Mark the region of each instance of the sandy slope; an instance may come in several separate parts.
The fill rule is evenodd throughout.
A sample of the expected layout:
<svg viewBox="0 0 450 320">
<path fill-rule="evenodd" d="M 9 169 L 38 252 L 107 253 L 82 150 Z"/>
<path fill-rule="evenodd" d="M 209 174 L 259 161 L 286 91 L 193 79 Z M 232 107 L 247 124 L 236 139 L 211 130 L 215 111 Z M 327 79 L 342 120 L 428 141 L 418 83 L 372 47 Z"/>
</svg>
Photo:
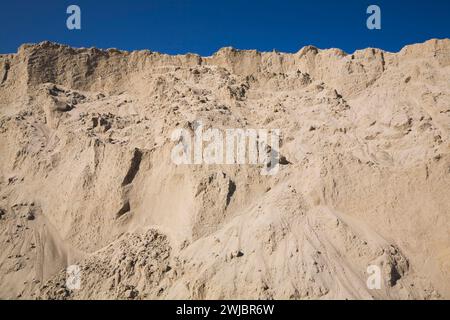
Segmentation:
<svg viewBox="0 0 450 320">
<path fill-rule="evenodd" d="M 55 298 L 59 299 L 102 298 L 142 299 L 147 298 L 286 298 L 290 299 L 369 298 L 450 298 L 450 42 L 447 38 L 408 46 L 396 54 L 368 48 L 349 55 L 337 49 L 322 50 L 307 46 L 295 54 L 265 53 L 224 48 L 209 58 L 191 54 L 172 56 L 147 51 L 125 52 L 116 50 L 76 49 L 47 42 L 19 47 L 18 53 L 0 56 L 0 298 Z M 256 165 L 174 165 L 170 155 L 174 144 L 169 138 L 175 128 L 189 128 L 196 119 L 213 128 L 280 128 L 282 135 L 281 154 L 287 159 L 275 176 L 263 176 Z M 82 289 L 73 291 L 65 289 L 65 267 L 75 263 L 82 267 Z M 380 290 L 369 290 L 366 285 L 368 264 L 381 266 L 384 281 Z"/>
</svg>

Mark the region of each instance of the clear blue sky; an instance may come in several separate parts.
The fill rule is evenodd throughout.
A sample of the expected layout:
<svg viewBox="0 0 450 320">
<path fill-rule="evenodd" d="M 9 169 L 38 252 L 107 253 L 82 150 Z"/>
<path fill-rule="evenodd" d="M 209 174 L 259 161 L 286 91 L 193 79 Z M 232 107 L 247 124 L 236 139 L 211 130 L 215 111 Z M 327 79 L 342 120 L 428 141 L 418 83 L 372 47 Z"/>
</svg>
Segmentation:
<svg viewBox="0 0 450 320">
<path fill-rule="evenodd" d="M 349 52 L 366 47 L 376 47 L 391 51 L 397 51 L 404 45 L 423 41 L 432 38 L 450 38 L 450 0 L 428 0 L 424 1 L 410 0 L 305 0 L 257 0 L 253 1 L 243 0 L 139 0 L 118 1 L 90 0 L 11 0 L 2 2 L 0 9 L 0 53 L 15 53 L 20 44 L 48 40 L 79 47 L 117 48 L 126 50 L 147 49 L 171 54 L 192 52 L 208 56 L 225 45 L 241 49 L 276 50 L 286 52 L 296 52 L 302 47 L 310 44 L 322 48 L 337 47 Z M 71 4 L 78 4 L 81 9 L 82 30 L 72 32 L 66 28 L 66 7 Z M 382 14 L 382 30 L 371 30 L 366 29 L 366 8 L 371 4 L 380 5 Z"/>
</svg>

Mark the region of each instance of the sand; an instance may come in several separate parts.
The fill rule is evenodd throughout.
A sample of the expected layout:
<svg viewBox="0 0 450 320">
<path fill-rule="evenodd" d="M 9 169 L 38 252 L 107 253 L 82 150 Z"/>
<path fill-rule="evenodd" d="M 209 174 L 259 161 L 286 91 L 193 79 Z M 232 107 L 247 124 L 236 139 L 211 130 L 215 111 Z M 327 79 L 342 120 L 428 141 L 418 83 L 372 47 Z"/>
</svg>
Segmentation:
<svg viewBox="0 0 450 320">
<path fill-rule="evenodd" d="M 207 58 L 192 54 L 172 56 L 148 51 L 77 49 L 49 42 L 22 45 L 16 54 L 0 55 L 0 299 L 450 299 L 450 39 L 433 40 L 404 47 L 398 54 L 370 48 L 348 54 L 338 49 L 323 50 L 308 46 L 293 54 L 224 48 Z M 275 175 L 261 175 L 261 165 L 198 164 L 177 165 L 171 160 L 172 132 L 179 127 L 188 130 L 199 120 L 206 128 L 281 129 L 280 154 L 285 158 Z M 80 289 L 68 289 L 66 267 L 80 266 Z M 381 288 L 367 287 L 369 265 L 381 269 Z"/>
</svg>

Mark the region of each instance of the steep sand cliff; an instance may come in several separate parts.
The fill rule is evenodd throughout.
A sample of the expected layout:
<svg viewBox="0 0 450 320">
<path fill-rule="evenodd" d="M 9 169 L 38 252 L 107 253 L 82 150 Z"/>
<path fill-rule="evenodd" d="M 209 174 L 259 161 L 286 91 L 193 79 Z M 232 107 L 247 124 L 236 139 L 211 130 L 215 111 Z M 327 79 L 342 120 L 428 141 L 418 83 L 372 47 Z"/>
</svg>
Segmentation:
<svg viewBox="0 0 450 320">
<path fill-rule="evenodd" d="M 117 50 L 77 49 L 47 42 L 21 46 L 16 54 L 0 56 L 0 298 L 67 299 L 94 298 L 152 299 L 179 298 L 220 299 L 225 298 L 348 299 L 437 299 L 450 297 L 450 40 L 444 39 L 407 46 L 396 54 L 370 48 L 349 54 L 337 49 L 322 50 L 309 46 L 293 54 L 222 49 L 209 58 L 192 54 L 173 56 L 147 51 L 126 52 Z M 174 128 L 189 128 L 199 119 L 207 127 L 280 129 L 283 160 L 277 175 L 263 176 L 258 165 L 174 165 L 170 155 L 175 143 L 170 138 Z M 67 265 L 81 266 L 81 289 L 72 291 L 65 287 Z M 382 271 L 382 289 L 369 289 L 366 285 L 368 265 L 378 265 Z"/>
</svg>

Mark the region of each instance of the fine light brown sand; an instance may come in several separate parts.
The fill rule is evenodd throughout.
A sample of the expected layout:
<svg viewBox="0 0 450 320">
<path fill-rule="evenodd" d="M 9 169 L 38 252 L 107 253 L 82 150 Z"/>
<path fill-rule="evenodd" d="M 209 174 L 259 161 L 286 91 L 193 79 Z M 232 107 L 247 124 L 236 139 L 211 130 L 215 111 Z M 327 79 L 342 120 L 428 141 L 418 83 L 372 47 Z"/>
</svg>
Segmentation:
<svg viewBox="0 0 450 320">
<path fill-rule="evenodd" d="M 126 52 L 117 50 L 77 49 L 47 42 L 19 47 L 18 53 L 0 56 L 0 298 L 6 299 L 167 299 L 171 298 L 222 299 L 236 298 L 281 299 L 450 299 L 450 39 L 411 45 L 394 54 L 371 48 L 348 54 L 338 49 L 320 50 L 310 45 L 293 54 L 222 49 L 208 58 L 192 54 L 173 56 L 146 51 Z M 280 154 L 286 158 L 276 175 L 262 176 L 258 165 L 174 165 L 170 155 L 175 143 L 170 138 L 174 128 L 190 129 L 194 120 L 201 120 L 206 128 L 281 129 Z M 81 267 L 81 289 L 67 290 L 65 267 L 75 264 Z M 369 265 L 380 266 L 383 282 L 379 290 L 366 287 Z"/>
</svg>

